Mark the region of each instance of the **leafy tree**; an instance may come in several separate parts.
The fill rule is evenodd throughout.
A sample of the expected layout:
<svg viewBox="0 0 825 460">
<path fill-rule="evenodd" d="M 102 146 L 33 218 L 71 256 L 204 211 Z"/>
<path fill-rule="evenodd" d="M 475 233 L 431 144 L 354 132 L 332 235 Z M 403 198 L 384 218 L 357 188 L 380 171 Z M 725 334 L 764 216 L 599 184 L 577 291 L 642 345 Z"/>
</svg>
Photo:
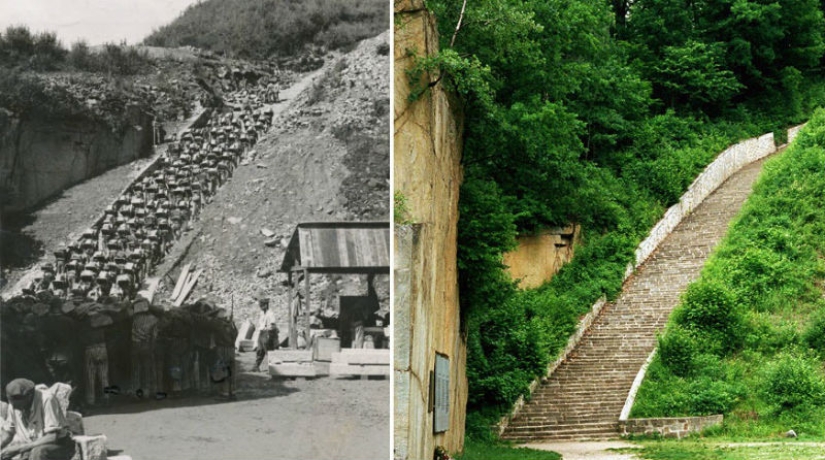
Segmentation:
<svg viewBox="0 0 825 460">
<path fill-rule="evenodd" d="M 682 46 L 668 46 L 663 49 L 661 59 L 652 66 L 651 77 L 661 92 L 660 96 L 672 107 L 683 105 L 696 109 L 724 106 L 732 100 L 743 87 L 737 80 L 733 72 L 724 68 L 724 57 L 719 43 L 710 45 L 690 39 Z"/>
</svg>

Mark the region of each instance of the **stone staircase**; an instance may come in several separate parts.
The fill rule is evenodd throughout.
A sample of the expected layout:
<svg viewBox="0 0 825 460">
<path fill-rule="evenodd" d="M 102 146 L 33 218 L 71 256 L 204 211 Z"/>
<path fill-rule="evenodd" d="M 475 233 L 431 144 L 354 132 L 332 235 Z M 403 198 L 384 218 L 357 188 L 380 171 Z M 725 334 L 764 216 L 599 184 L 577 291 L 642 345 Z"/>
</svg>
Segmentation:
<svg viewBox="0 0 825 460">
<path fill-rule="evenodd" d="M 531 398 L 506 428 L 503 439 L 521 442 L 604 439 L 617 437 L 619 417 L 635 377 L 654 347 L 656 332 L 663 328 L 671 311 L 678 303 L 681 294 L 690 282 L 697 278 L 707 257 L 726 232 L 730 222 L 751 192 L 752 186 L 762 168 L 763 160 L 746 166 L 725 182 L 676 227 L 655 252 L 626 282 L 623 291 L 614 303 L 606 305 L 572 352 L 556 371 L 536 388 Z"/>
</svg>

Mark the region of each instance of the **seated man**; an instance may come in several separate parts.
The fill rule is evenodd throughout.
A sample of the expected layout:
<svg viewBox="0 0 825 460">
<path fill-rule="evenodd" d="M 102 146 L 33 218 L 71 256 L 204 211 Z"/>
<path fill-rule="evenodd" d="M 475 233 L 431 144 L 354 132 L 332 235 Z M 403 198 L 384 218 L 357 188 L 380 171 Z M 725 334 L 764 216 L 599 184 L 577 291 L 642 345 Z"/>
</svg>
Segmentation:
<svg viewBox="0 0 825 460">
<path fill-rule="evenodd" d="M 50 391 L 37 389 L 32 381 L 25 379 L 15 379 L 6 386 L 6 394 L 10 404 L 0 432 L 0 456 L 3 460 L 16 458 L 34 460 L 68 460 L 74 455 L 75 447 L 69 433 L 66 418 L 57 399 Z"/>
</svg>

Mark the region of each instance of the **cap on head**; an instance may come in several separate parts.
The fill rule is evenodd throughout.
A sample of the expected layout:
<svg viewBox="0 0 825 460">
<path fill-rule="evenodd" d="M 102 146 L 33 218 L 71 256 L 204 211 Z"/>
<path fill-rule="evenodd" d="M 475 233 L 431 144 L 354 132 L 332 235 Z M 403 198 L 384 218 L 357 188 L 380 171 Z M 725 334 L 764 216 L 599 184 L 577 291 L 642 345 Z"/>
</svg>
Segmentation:
<svg viewBox="0 0 825 460">
<path fill-rule="evenodd" d="M 260 290 L 256 295 L 256 299 L 259 301 L 263 301 L 268 302 L 269 298 L 268 294 L 264 290 Z"/>
<path fill-rule="evenodd" d="M 33 393 L 35 385 L 32 381 L 23 378 L 19 378 L 13 380 L 6 385 L 6 395 L 11 400 L 22 400 Z"/>
</svg>

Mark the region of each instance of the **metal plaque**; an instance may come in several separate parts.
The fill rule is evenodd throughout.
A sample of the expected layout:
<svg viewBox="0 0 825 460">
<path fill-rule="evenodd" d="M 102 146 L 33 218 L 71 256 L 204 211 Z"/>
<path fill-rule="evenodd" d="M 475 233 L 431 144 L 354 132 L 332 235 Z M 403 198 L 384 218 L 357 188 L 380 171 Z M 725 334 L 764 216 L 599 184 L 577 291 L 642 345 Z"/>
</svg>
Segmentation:
<svg viewBox="0 0 825 460">
<path fill-rule="evenodd" d="M 450 370 L 449 359 L 446 355 L 436 354 L 435 359 L 434 400 L 434 433 L 439 433 L 447 431 L 449 426 L 449 399 L 450 377 Z"/>
</svg>

